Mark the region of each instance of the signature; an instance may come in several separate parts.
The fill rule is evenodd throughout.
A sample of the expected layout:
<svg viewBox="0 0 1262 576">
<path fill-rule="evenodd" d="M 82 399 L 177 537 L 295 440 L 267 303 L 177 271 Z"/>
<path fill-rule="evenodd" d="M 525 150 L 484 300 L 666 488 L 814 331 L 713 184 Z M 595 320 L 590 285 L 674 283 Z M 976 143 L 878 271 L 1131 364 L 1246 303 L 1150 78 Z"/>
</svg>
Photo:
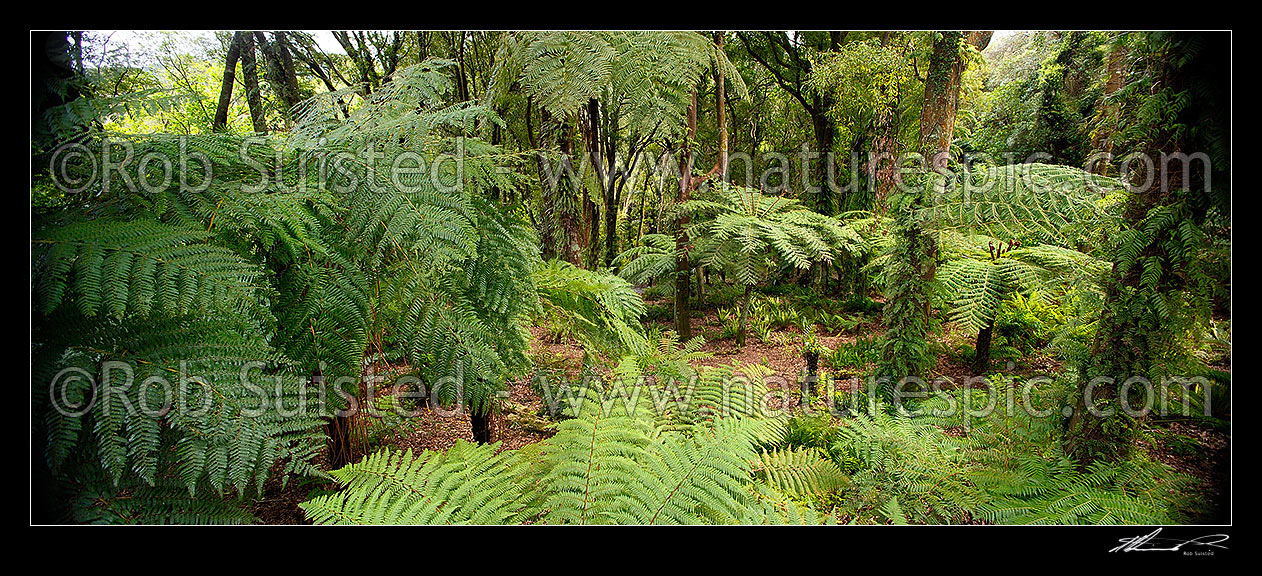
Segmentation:
<svg viewBox="0 0 1262 576">
<path fill-rule="evenodd" d="M 1213 534 L 1182 541 L 1171 538 L 1158 538 L 1157 536 L 1163 529 L 1159 528 L 1146 535 L 1119 539 L 1120 545 L 1110 550 L 1110 552 L 1155 551 L 1177 552 L 1186 546 L 1197 546 L 1226 549 L 1227 547 L 1220 544 L 1230 537 L 1225 534 Z"/>
</svg>

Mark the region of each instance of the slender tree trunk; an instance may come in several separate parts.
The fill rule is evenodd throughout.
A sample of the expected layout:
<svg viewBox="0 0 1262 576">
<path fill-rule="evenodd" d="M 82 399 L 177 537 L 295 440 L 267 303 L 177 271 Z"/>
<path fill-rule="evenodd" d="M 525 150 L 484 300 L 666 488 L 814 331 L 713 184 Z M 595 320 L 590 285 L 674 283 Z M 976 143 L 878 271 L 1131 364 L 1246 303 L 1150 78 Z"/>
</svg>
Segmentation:
<svg viewBox="0 0 1262 576">
<path fill-rule="evenodd" d="M 241 51 L 241 43 L 238 35 L 234 35 L 233 39 L 230 43 L 226 58 L 221 90 L 215 116 L 212 127 L 213 132 L 223 131 L 226 127 L 228 114 L 231 102 L 231 96 L 235 79 L 235 72 Z"/>
<path fill-rule="evenodd" d="M 613 167 L 612 159 L 607 169 L 605 163 L 605 156 L 601 150 L 600 111 L 599 100 L 593 98 L 588 101 L 587 110 L 588 127 L 585 133 L 588 155 L 596 171 L 596 179 L 599 184 L 604 205 L 605 244 L 604 266 L 611 266 L 616 245 L 616 226 L 617 204 L 613 182 L 608 173 Z M 590 228 L 591 245 L 595 251 L 598 247 L 600 220 L 595 217 L 595 207 L 593 202 L 591 213 Z M 605 151 L 611 157 L 614 151 L 608 147 Z"/>
<path fill-rule="evenodd" d="M 681 341 L 686 341 L 692 338 L 690 319 L 690 242 L 686 229 L 689 222 L 688 216 L 684 215 L 678 218 L 677 223 L 676 249 L 677 253 L 676 262 L 674 306 L 676 331 Z M 697 93 L 695 89 L 691 92 L 691 103 L 687 110 L 687 135 L 684 140 L 678 201 L 682 203 L 689 200 L 691 187 L 692 157 L 692 143 L 695 137 L 697 124 Z"/>
<path fill-rule="evenodd" d="M 728 182 L 729 174 L 729 140 L 726 113 L 725 72 L 722 67 L 715 66 L 716 92 L 716 112 L 719 135 L 719 153 L 720 177 L 723 182 Z M 720 31 L 715 33 L 715 41 L 718 50 L 722 52 L 724 48 L 724 32 Z"/>
<path fill-rule="evenodd" d="M 426 31 L 415 31 L 417 40 L 417 64 L 424 62 L 428 58 L 429 42 L 429 38 L 430 32 Z"/>
<path fill-rule="evenodd" d="M 240 56 L 242 67 L 243 81 L 246 89 L 247 99 L 254 131 L 260 134 L 267 134 L 267 129 L 259 87 L 257 65 L 254 49 L 254 40 L 253 35 L 247 32 L 238 32 L 242 42 Z"/>
<path fill-rule="evenodd" d="M 583 222 L 586 236 L 583 254 L 584 267 L 591 270 L 597 269 L 600 258 L 599 216 L 598 207 L 585 182 L 582 187 Z"/>
<path fill-rule="evenodd" d="M 836 175 L 830 178 L 828 166 L 835 139 L 835 128 L 832 121 L 827 114 L 828 108 L 832 106 L 831 98 L 821 98 L 818 94 L 815 98 L 816 112 L 810 112 L 816 141 L 816 153 L 820 156 L 813 161 L 810 171 L 814 182 L 809 184 L 817 188 L 817 197 L 813 203 L 816 209 L 822 213 L 831 215 L 837 206 L 838 192 L 832 185 Z"/>
<path fill-rule="evenodd" d="M 738 348 L 744 346 L 746 337 L 748 314 L 752 299 L 752 286 L 746 285 L 744 290 L 737 334 L 737 344 Z"/>
<path fill-rule="evenodd" d="M 541 133 L 537 138 L 532 122 L 533 98 L 527 97 L 525 120 L 527 136 L 531 149 L 535 151 L 538 164 L 539 189 L 542 196 L 541 208 L 537 224 L 541 242 L 542 256 L 545 260 L 553 259 L 557 254 L 555 237 L 556 215 L 556 199 L 555 191 L 548 185 L 544 164 L 546 160 L 542 153 L 542 147 L 543 137 Z M 548 122 L 547 112 L 541 109 L 540 125 L 546 126 Z"/>
<path fill-rule="evenodd" d="M 646 208 L 648 197 L 649 197 L 646 191 L 642 191 L 640 195 L 641 199 L 639 216 L 639 220 L 637 224 L 637 233 L 635 245 L 640 245 L 644 232 L 644 225 L 646 214 Z"/>
<path fill-rule="evenodd" d="M 461 31 L 458 35 L 456 43 L 458 84 L 457 84 L 459 100 L 463 102 L 469 99 L 469 93 L 464 54 L 465 36 L 467 32 Z"/>
</svg>

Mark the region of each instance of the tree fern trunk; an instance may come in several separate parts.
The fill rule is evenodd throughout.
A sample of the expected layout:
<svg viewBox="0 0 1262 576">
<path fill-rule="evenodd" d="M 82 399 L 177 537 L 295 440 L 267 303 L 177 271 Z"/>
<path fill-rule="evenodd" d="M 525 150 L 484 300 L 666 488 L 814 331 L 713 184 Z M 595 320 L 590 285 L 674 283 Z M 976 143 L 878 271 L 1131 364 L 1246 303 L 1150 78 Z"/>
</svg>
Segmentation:
<svg viewBox="0 0 1262 576">
<path fill-rule="evenodd" d="M 475 411 L 470 413 L 473 436 L 475 441 L 484 444 L 492 443 L 493 427 L 493 420 L 491 414 L 481 414 Z"/>
<path fill-rule="evenodd" d="M 346 410 L 339 410 L 328 423 L 325 428 L 329 441 L 328 465 L 331 470 L 339 469 L 352 463 L 356 457 L 355 442 L 353 436 L 353 427 L 354 405 L 350 404 Z M 323 374 L 317 368 L 312 375 L 313 386 L 318 389 L 323 387 Z M 338 394 L 345 394 L 340 390 Z"/>
<path fill-rule="evenodd" d="M 745 287 L 739 322 L 737 337 L 737 343 L 738 347 L 744 347 L 745 339 L 747 328 L 747 318 L 751 302 L 752 290 L 752 286 L 746 285 Z"/>
<path fill-rule="evenodd" d="M 989 366 L 994 320 L 991 320 L 986 327 L 979 331 L 976 341 L 975 352 L 975 356 L 972 369 L 975 375 L 979 375 L 983 374 L 988 370 Z"/>
<path fill-rule="evenodd" d="M 808 349 L 803 351 L 803 357 L 806 363 L 805 372 L 805 377 L 802 383 L 803 403 L 809 403 L 809 396 L 813 391 L 818 380 L 818 367 L 819 353 L 817 349 Z"/>
</svg>

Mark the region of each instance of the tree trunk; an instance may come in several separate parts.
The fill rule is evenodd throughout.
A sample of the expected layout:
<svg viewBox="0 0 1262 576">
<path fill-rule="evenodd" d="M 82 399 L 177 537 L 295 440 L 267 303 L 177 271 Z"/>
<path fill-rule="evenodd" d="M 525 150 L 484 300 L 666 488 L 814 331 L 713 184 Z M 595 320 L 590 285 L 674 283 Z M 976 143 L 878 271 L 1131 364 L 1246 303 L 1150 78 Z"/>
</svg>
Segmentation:
<svg viewBox="0 0 1262 576">
<path fill-rule="evenodd" d="M 991 320 L 986 327 L 980 330 L 976 340 L 975 352 L 975 356 L 972 368 L 975 375 L 983 375 L 989 368 L 994 320 Z"/>
<path fill-rule="evenodd" d="M 241 51 L 241 44 L 238 36 L 234 35 L 233 39 L 230 43 L 226 58 L 221 90 L 214 120 L 211 129 L 216 132 L 223 131 L 226 127 L 228 114 L 231 102 L 231 96 L 235 79 L 235 72 Z"/>
<path fill-rule="evenodd" d="M 282 31 L 275 31 L 273 41 L 269 41 L 261 31 L 253 33 L 266 62 L 267 77 L 277 94 L 282 114 L 287 122 L 292 122 L 292 109 L 302 100 L 293 60 L 286 33 Z"/>
<path fill-rule="evenodd" d="M 880 215 L 887 212 L 886 199 L 895 186 L 898 168 L 897 156 L 899 151 L 898 132 L 898 111 L 900 107 L 901 97 L 897 79 L 879 80 L 876 87 L 879 95 L 873 114 L 872 135 L 867 174 L 872 193 L 871 209 Z M 890 35 L 885 33 L 882 37 L 882 47 L 888 46 Z"/>
<path fill-rule="evenodd" d="M 716 112 L 719 135 L 719 154 L 720 176 L 721 181 L 728 182 L 729 172 L 729 139 L 726 115 L 725 77 L 724 69 L 717 65 L 715 69 L 716 91 Z M 724 48 L 724 32 L 719 31 L 715 33 L 715 41 L 718 50 L 722 52 Z"/>
<path fill-rule="evenodd" d="M 464 53 L 464 48 L 466 35 L 466 31 L 460 31 L 458 37 L 456 49 L 457 55 L 457 74 L 458 80 L 457 84 L 458 92 L 458 97 L 461 102 L 465 101 L 469 99 L 469 92 Z"/>
<path fill-rule="evenodd" d="M 600 110 L 599 100 L 591 98 L 587 106 L 587 128 L 584 135 L 589 158 L 594 167 L 604 205 L 605 242 L 604 249 L 604 266 L 611 266 L 616 245 L 616 226 L 617 204 L 613 183 L 607 172 L 613 168 L 612 161 L 607 169 L 605 165 L 605 159 L 601 149 Z M 590 244 L 595 252 L 598 248 L 600 220 L 596 216 L 595 206 L 592 202 L 590 214 Z M 614 150 L 606 150 L 611 156 Z"/>
<path fill-rule="evenodd" d="M 835 128 L 832 121 L 828 116 L 828 110 L 832 105 L 832 98 L 821 98 L 818 94 L 815 98 L 816 107 L 812 110 L 808 110 L 811 116 L 817 149 L 815 152 L 819 154 L 810 170 L 814 181 L 808 185 L 817 187 L 817 197 L 813 203 L 817 211 L 831 216 L 837 207 L 838 191 L 832 186 L 832 182 L 835 178 L 835 168 L 833 177 L 829 177 L 828 170 L 829 158 L 832 152 L 835 139 Z"/>
<path fill-rule="evenodd" d="M 737 334 L 737 348 L 744 347 L 747 328 L 747 320 L 752 298 L 752 286 L 746 285 L 744 290 L 743 301 L 742 303 Z"/>
<path fill-rule="evenodd" d="M 892 386 L 902 379 L 913 377 L 923 378 L 932 363 L 927 337 L 931 316 L 930 288 L 935 275 L 938 249 L 934 230 L 926 223 L 913 218 L 910 212 L 897 215 L 895 247 L 896 261 L 888 287 L 885 321 L 889 325 L 879 374 L 887 379 L 886 386 Z M 958 31 L 943 31 L 936 37 L 926 79 L 920 128 L 919 151 L 930 165 L 916 194 L 912 209 L 930 205 L 935 199 L 930 188 L 933 172 L 945 170 L 957 112 L 960 83 L 965 64 L 962 55 L 966 34 Z M 969 38 L 983 48 L 991 35 L 987 33 L 968 33 Z M 888 400 L 894 389 L 887 387 L 882 391 Z"/>
<path fill-rule="evenodd" d="M 685 342 L 692 338 L 690 319 L 690 243 L 686 230 L 689 220 L 688 216 L 684 215 L 677 219 L 676 252 L 676 263 L 674 309 L 676 331 L 681 342 Z M 687 110 L 687 134 L 684 140 L 682 155 L 684 159 L 681 166 L 680 188 L 678 198 L 679 203 L 688 202 L 691 188 L 692 156 L 692 142 L 695 137 L 697 124 L 697 93 L 695 89 L 691 92 L 691 103 Z"/>
<path fill-rule="evenodd" d="M 267 127 L 264 115 L 258 81 L 257 63 L 254 51 L 254 36 L 247 32 L 237 32 L 238 36 L 242 41 L 240 56 L 242 67 L 243 80 L 246 90 L 248 104 L 253 128 L 255 133 L 267 134 Z"/>
<path fill-rule="evenodd" d="M 525 124 L 530 147 L 535 150 L 538 163 L 538 175 L 542 197 L 540 214 L 536 223 L 539 231 L 543 259 L 548 260 L 557 256 L 555 236 L 556 216 L 556 204 L 555 191 L 549 186 L 545 172 L 545 157 L 540 153 L 543 147 L 543 135 L 536 136 L 532 121 L 533 98 L 528 97 L 526 104 Z M 548 122 L 547 112 L 541 109 L 540 114 L 541 131 Z"/>
<path fill-rule="evenodd" d="M 492 442 L 493 430 L 493 417 L 489 414 L 480 414 L 475 411 L 471 411 L 470 415 L 473 437 L 475 442 L 482 444 L 488 444 Z"/>
<path fill-rule="evenodd" d="M 1117 104 L 1109 101 L 1109 97 L 1122 88 L 1125 82 L 1127 48 L 1119 39 L 1112 47 L 1108 56 L 1107 65 L 1107 75 L 1104 92 L 1104 103 L 1101 110 L 1099 124 L 1092 134 L 1092 151 L 1102 153 L 1107 156 L 1096 161 L 1092 168 L 1093 172 L 1100 175 L 1107 176 L 1109 172 L 1111 163 L 1109 159 L 1113 150 L 1113 142 L 1112 135 L 1116 131 L 1120 111 Z"/>
<path fill-rule="evenodd" d="M 560 252 L 561 258 L 579 267 L 584 267 L 584 256 L 589 239 L 582 224 L 589 199 L 584 185 L 578 183 L 582 190 L 573 190 L 574 183 L 568 177 L 568 172 L 561 175 L 557 182 L 558 188 L 557 192 L 561 197 L 556 200 L 562 205 L 558 212 L 558 220 L 565 237 Z M 559 145 L 563 162 L 573 162 L 573 136 L 572 124 L 564 122 L 559 131 Z"/>
</svg>

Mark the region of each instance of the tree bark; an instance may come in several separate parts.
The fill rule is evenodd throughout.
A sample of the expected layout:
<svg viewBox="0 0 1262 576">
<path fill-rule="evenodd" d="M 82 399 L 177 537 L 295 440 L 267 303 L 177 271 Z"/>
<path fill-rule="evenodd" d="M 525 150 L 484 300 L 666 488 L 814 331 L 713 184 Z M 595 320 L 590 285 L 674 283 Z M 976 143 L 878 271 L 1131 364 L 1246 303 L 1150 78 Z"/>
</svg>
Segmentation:
<svg viewBox="0 0 1262 576">
<path fill-rule="evenodd" d="M 747 320 L 752 298 L 752 286 L 746 285 L 744 289 L 743 297 L 737 334 L 737 344 L 738 348 L 744 347 L 747 329 Z"/>
<path fill-rule="evenodd" d="M 617 206 L 614 187 L 608 172 L 613 166 L 612 161 L 607 169 L 605 165 L 605 156 L 602 152 L 600 123 L 601 119 L 599 100 L 591 97 L 587 106 L 587 128 L 584 135 L 589 158 L 594 167 L 604 206 L 605 244 L 604 266 L 610 266 L 613 260 L 616 241 L 616 222 Z M 600 220 L 596 218 L 595 206 L 592 202 L 590 224 L 590 243 L 595 251 L 598 247 Z M 606 150 L 612 157 L 613 150 Z"/>
<path fill-rule="evenodd" d="M 896 184 L 898 172 L 897 156 L 899 151 L 898 132 L 898 111 L 902 100 L 897 78 L 886 81 L 879 81 L 876 87 L 879 96 L 873 114 L 870 154 L 867 170 L 868 183 L 872 191 L 871 209 L 879 215 L 887 212 L 886 199 Z M 888 47 L 891 35 L 887 33 L 881 36 L 882 48 Z"/>
<path fill-rule="evenodd" d="M 538 162 L 538 174 L 540 182 L 540 191 L 543 196 L 540 217 L 537 223 L 539 230 L 542 248 L 542 257 L 546 260 L 554 258 L 557 254 L 555 237 L 556 215 L 556 203 L 555 192 L 548 184 L 544 165 L 545 159 L 541 152 L 543 139 L 542 134 L 537 138 L 531 121 L 533 104 L 533 99 L 528 97 L 526 105 L 526 128 L 530 146 L 536 151 Z M 546 125 L 548 117 L 547 112 L 541 109 L 540 125 Z"/>
<path fill-rule="evenodd" d="M 986 327 L 980 330 L 976 340 L 975 352 L 975 356 L 972 368 L 975 375 L 982 375 L 989 369 L 992 340 L 992 335 L 994 327 L 994 320 L 991 320 Z"/>
<path fill-rule="evenodd" d="M 493 432 L 493 417 L 489 414 L 480 414 L 473 410 L 470 414 L 473 438 L 475 442 L 483 444 L 488 444 L 492 442 Z"/>
<path fill-rule="evenodd" d="M 226 58 L 221 90 L 215 116 L 212 126 L 212 131 L 219 132 L 226 128 L 228 114 L 231 102 L 231 96 L 235 79 L 235 72 L 241 52 L 241 43 L 238 36 L 234 34 L 233 40 L 230 42 Z"/>
<path fill-rule="evenodd" d="M 1092 134 L 1092 153 L 1099 152 L 1107 156 L 1096 161 L 1092 168 L 1093 173 L 1105 176 L 1109 173 L 1111 163 L 1109 159 L 1113 150 L 1113 141 L 1112 136 L 1116 129 L 1120 111 L 1117 104 L 1109 101 L 1110 97 L 1124 86 L 1127 69 L 1126 64 L 1127 50 L 1125 44 L 1119 41 L 1112 46 L 1107 59 L 1107 75 L 1104 92 L 1104 103 L 1102 107 L 1100 120 L 1096 129 Z"/>
<path fill-rule="evenodd" d="M 242 67 L 243 80 L 246 90 L 248 104 L 253 128 L 256 133 L 267 134 L 267 127 L 264 115 L 258 81 L 257 63 L 254 51 L 254 36 L 247 32 L 237 32 L 242 42 L 240 56 Z"/>
<path fill-rule="evenodd" d="M 274 31 L 274 41 L 269 41 L 263 32 L 255 32 L 254 35 L 266 62 L 266 75 L 277 94 L 283 116 L 287 122 L 292 121 L 292 109 L 302 100 L 291 51 L 286 33 L 282 31 Z"/>
<path fill-rule="evenodd" d="M 675 292 L 674 299 L 674 310 L 676 331 L 681 341 L 685 342 L 692 337 L 690 317 L 690 244 L 686 228 L 689 223 L 689 216 L 682 215 L 677 219 Z M 679 195 L 677 200 L 680 204 L 689 200 L 691 188 L 691 174 L 693 161 L 692 143 L 695 138 L 697 123 L 697 92 L 694 88 L 691 94 L 691 103 L 687 110 L 687 134 L 683 144 Z"/>
<path fill-rule="evenodd" d="M 563 206 L 558 211 L 558 220 L 565 237 L 560 252 L 561 258 L 579 267 L 584 267 L 584 256 L 589 239 L 583 224 L 587 206 L 590 201 L 585 185 L 577 184 L 583 190 L 573 190 L 574 183 L 565 173 L 557 179 L 558 193 L 562 196 L 556 200 Z M 573 162 L 573 127 L 569 122 L 564 122 L 559 131 L 559 145 L 563 162 Z"/>
<path fill-rule="evenodd" d="M 727 126 L 726 111 L 725 72 L 723 67 L 715 66 L 716 94 L 716 112 L 719 135 L 719 150 L 720 180 L 728 183 L 729 171 L 729 138 Z M 724 49 L 724 32 L 719 31 L 715 33 L 715 41 L 717 48 L 721 53 Z"/>
</svg>

